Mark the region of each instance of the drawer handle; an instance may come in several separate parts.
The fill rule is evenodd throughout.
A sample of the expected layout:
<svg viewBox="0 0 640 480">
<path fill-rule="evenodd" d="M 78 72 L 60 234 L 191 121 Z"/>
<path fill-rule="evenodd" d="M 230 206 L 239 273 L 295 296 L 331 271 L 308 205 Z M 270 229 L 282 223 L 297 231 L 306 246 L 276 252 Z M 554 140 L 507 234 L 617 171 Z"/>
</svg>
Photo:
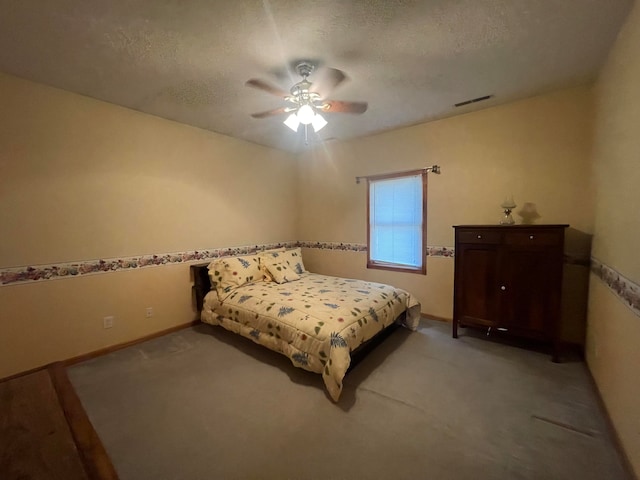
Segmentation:
<svg viewBox="0 0 640 480">
<path fill-rule="evenodd" d="M 482 235 L 477 235 L 477 237 L 478 239 L 482 239 Z"/>
<path fill-rule="evenodd" d="M 530 235 L 529 238 L 531 240 L 535 239 L 534 238 L 534 235 Z"/>
<path fill-rule="evenodd" d="M 499 288 L 503 291 L 506 291 L 506 286 L 503 285 Z"/>
</svg>

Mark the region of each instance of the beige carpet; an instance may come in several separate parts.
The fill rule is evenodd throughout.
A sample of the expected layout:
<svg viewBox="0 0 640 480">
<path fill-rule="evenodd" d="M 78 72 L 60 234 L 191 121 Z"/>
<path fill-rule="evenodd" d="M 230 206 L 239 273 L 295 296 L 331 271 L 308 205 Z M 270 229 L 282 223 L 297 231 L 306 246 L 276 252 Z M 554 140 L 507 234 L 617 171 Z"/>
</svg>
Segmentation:
<svg viewBox="0 0 640 480">
<path fill-rule="evenodd" d="M 321 377 L 293 367 L 288 359 L 214 326 L 200 325 L 71 367 L 70 377 L 122 480 L 196 479 L 527 479 L 608 480 L 629 479 L 612 444 L 584 364 L 575 359 L 554 365 L 548 354 L 492 342 L 463 332 L 458 341 L 451 338 L 448 324 L 425 321 L 416 334 L 400 328 L 348 374 L 340 404 L 333 404 L 325 392 Z"/>
</svg>

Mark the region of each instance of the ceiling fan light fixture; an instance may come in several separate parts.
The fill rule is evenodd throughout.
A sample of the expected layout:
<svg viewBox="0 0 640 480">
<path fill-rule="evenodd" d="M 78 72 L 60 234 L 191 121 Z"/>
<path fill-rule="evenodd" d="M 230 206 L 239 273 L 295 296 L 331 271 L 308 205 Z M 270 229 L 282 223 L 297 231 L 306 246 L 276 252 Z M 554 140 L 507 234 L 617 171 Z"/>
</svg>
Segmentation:
<svg viewBox="0 0 640 480">
<path fill-rule="evenodd" d="M 301 123 L 307 125 L 312 123 L 315 117 L 315 113 L 312 107 L 308 104 L 304 104 L 298 109 L 297 114 L 297 120 Z"/>
<path fill-rule="evenodd" d="M 291 113 L 283 123 L 288 127 L 296 133 L 300 123 L 296 114 L 296 113 Z"/>
<path fill-rule="evenodd" d="M 247 86 L 258 89 L 282 98 L 286 102 L 284 106 L 267 111 L 251 114 L 253 118 L 265 118 L 276 115 L 287 114 L 287 118 L 283 123 L 294 132 L 298 132 L 300 125 L 304 125 L 305 142 L 310 125 L 316 133 L 325 127 L 328 122 L 319 112 L 361 114 L 367 110 L 367 102 L 357 102 L 330 100 L 326 98 L 329 93 L 347 79 L 346 73 L 334 68 L 325 68 L 322 77 L 319 82 L 313 83 L 308 80 L 308 76 L 314 71 L 314 65 L 306 60 L 296 64 L 296 71 L 303 79 L 295 84 L 290 88 L 289 93 L 281 89 L 259 79 L 251 79 L 246 82 Z"/>
<path fill-rule="evenodd" d="M 328 122 L 319 114 L 315 114 L 314 119 L 313 117 L 312 125 L 316 133 L 326 126 Z"/>
</svg>

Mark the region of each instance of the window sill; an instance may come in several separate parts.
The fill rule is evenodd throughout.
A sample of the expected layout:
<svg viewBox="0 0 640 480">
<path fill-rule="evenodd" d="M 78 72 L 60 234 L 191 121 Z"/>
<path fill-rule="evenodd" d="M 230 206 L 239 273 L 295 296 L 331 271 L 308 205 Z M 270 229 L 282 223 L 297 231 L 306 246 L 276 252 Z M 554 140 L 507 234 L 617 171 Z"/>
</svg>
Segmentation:
<svg viewBox="0 0 640 480">
<path fill-rule="evenodd" d="M 426 275 L 426 265 L 423 264 L 421 267 L 413 267 L 395 264 L 384 263 L 368 262 L 367 264 L 367 268 L 399 272 L 419 274 Z"/>
</svg>

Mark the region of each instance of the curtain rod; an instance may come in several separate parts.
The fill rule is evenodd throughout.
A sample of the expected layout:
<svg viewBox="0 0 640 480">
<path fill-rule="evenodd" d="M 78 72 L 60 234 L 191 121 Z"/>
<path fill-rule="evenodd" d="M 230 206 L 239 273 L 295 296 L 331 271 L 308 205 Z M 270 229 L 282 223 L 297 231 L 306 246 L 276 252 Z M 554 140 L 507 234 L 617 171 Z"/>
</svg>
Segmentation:
<svg viewBox="0 0 640 480">
<path fill-rule="evenodd" d="M 436 174 L 441 174 L 440 166 L 434 165 L 430 167 L 425 167 L 421 169 L 410 170 L 390 173 L 386 174 L 371 175 L 365 176 L 359 176 L 355 177 L 356 183 L 359 184 L 361 179 L 367 179 L 371 178 L 382 177 L 390 175 L 401 175 L 406 173 L 419 172 L 430 172 Z"/>
</svg>

